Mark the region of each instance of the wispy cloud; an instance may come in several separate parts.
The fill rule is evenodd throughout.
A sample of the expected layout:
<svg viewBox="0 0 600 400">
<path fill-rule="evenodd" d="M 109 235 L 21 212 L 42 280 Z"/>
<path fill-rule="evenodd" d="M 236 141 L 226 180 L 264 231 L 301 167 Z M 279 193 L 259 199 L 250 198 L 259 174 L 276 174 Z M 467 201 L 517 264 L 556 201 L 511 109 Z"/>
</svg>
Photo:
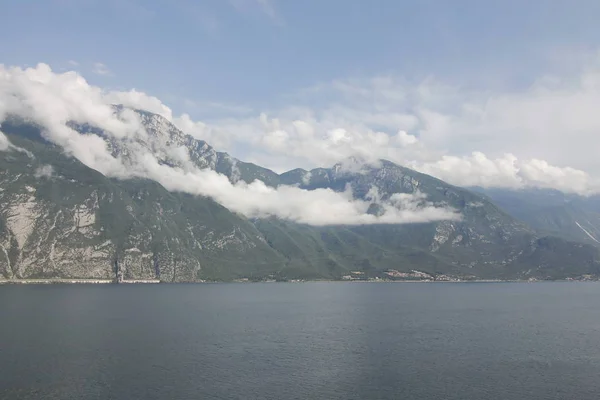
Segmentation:
<svg viewBox="0 0 600 400">
<path fill-rule="evenodd" d="M 220 30 L 221 24 L 219 20 L 215 15 L 211 13 L 206 11 L 202 11 L 196 15 L 195 19 L 200 25 L 205 32 L 210 35 L 214 35 Z"/>
<path fill-rule="evenodd" d="M 119 17 L 130 21 L 145 22 L 151 20 L 156 15 L 154 10 L 149 7 L 142 0 L 53 0 L 54 4 L 61 7 L 66 7 L 70 9 L 77 8 L 86 10 L 88 12 L 92 12 L 93 8 L 98 8 L 107 9 Z"/>
<path fill-rule="evenodd" d="M 98 75 L 109 76 L 113 75 L 112 74 L 112 73 L 105 64 L 99 62 L 95 62 L 93 66 L 92 72 Z"/>
<path fill-rule="evenodd" d="M 266 15 L 273 21 L 278 24 L 283 25 L 284 23 L 283 19 L 281 17 L 277 12 L 274 7 L 272 3 L 272 0 L 256 0 L 259 6 Z"/>
<path fill-rule="evenodd" d="M 201 101 L 189 99 L 184 99 L 182 102 L 183 107 L 188 110 L 202 113 L 204 112 L 224 114 L 229 116 L 238 115 L 246 115 L 254 112 L 253 108 L 248 106 L 209 101 Z"/>
<path fill-rule="evenodd" d="M 200 2 L 189 0 L 180 0 L 172 2 L 171 6 L 178 10 L 182 18 L 192 22 L 194 27 L 198 27 L 208 34 L 213 35 L 217 34 L 221 28 L 221 21 L 212 8 L 204 2 Z"/>
<path fill-rule="evenodd" d="M 278 11 L 275 8 L 273 0 L 230 0 L 230 4 L 237 10 L 240 12 L 247 12 L 256 9 L 260 10 L 262 14 L 267 16 L 273 23 L 279 26 L 285 26 L 285 21 Z"/>
<path fill-rule="evenodd" d="M 155 11 L 148 7 L 143 1 L 135 0 L 111 0 L 107 2 L 111 6 L 118 15 L 129 20 L 137 21 L 142 22 L 146 22 L 154 18 L 156 14 Z"/>
<path fill-rule="evenodd" d="M 227 21 L 226 17 L 218 12 L 218 8 L 213 6 L 208 2 L 200 2 L 192 0 L 179 0 L 172 3 L 172 7 L 176 8 L 183 18 L 192 22 L 194 27 L 198 27 L 206 33 L 210 35 L 217 35 L 226 27 Z M 253 13 L 260 15 L 267 16 L 270 21 L 278 25 L 283 25 L 284 21 L 275 8 L 271 0 L 228 0 L 228 4 L 236 11 L 241 14 L 245 14 L 249 15 Z"/>
<path fill-rule="evenodd" d="M 79 65 L 79 63 L 77 61 L 73 60 L 69 60 L 68 59 L 67 64 L 73 67 L 78 67 Z"/>
</svg>

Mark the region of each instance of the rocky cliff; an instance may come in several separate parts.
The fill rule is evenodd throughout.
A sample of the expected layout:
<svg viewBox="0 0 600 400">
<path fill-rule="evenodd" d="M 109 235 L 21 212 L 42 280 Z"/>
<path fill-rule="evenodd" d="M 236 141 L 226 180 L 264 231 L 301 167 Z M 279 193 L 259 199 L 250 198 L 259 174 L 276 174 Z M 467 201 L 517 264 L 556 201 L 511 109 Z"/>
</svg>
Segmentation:
<svg viewBox="0 0 600 400">
<path fill-rule="evenodd" d="M 389 277 L 386 271 L 421 271 L 432 277 L 523 279 L 533 278 L 552 279 L 600 274 L 598 250 L 592 245 L 544 235 L 500 209 L 487 197 L 383 160 L 376 163 L 343 162 L 331 168 L 321 168 L 310 171 L 296 170 L 279 175 L 265 168 L 242 162 L 182 132 L 160 115 L 138 111 L 147 135 L 122 141 L 94 127 L 79 123 L 70 125 L 82 133 L 102 137 L 113 155 L 124 159 L 134 156 L 140 147 L 151 153 L 164 165 L 184 167 L 184 161 L 219 172 L 232 182 L 261 180 L 268 186 L 293 185 L 307 190 L 328 189 L 352 192 L 353 198 L 374 202 L 368 212 L 376 216 L 381 211 L 379 204 L 399 194 L 421 194 L 428 203 L 450 207 L 460 214 L 460 219 L 414 224 L 390 224 L 348 225 L 316 227 L 272 217 L 248 218 L 227 209 L 209 198 L 171 191 L 153 180 L 138 178 L 110 178 L 87 166 L 44 138 L 43 128 L 23 121 L 5 121 L 1 126 L 14 147 L 0 153 L 0 275 L 7 279 L 44 278 L 157 279 L 170 282 L 243 279 L 339 279 L 352 271 L 361 273 L 366 277 Z"/>
</svg>

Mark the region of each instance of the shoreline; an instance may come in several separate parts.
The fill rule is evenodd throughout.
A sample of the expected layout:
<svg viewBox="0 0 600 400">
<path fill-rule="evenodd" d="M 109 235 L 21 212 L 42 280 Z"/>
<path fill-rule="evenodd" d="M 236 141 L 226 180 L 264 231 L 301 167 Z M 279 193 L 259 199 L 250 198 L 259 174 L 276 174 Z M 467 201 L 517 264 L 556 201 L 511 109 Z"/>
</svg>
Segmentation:
<svg viewBox="0 0 600 400">
<path fill-rule="evenodd" d="M 371 280 L 303 280 L 277 281 L 246 281 L 242 280 L 226 281 L 205 281 L 183 282 L 168 282 L 157 280 L 126 280 L 119 282 L 107 279 L 61 278 L 53 279 L 0 279 L 0 285 L 40 285 L 63 284 L 85 285 L 110 284 L 120 285 L 158 284 L 217 284 L 240 283 L 245 284 L 268 283 L 315 283 L 319 282 L 334 283 L 420 283 L 424 284 L 431 283 L 528 283 L 551 282 L 597 282 L 600 280 L 581 280 L 567 279 L 545 280 L 500 280 L 496 279 L 454 280 Z"/>
<path fill-rule="evenodd" d="M 74 278 L 63 278 L 41 279 L 31 279 L 28 278 L 24 279 L 0 279 L 0 285 L 37 285 L 64 284 L 80 284 L 84 285 L 109 284 L 117 284 L 114 280 L 106 279 L 96 279 Z M 162 282 L 158 280 L 127 280 L 117 283 L 120 284 L 157 284 Z"/>
</svg>

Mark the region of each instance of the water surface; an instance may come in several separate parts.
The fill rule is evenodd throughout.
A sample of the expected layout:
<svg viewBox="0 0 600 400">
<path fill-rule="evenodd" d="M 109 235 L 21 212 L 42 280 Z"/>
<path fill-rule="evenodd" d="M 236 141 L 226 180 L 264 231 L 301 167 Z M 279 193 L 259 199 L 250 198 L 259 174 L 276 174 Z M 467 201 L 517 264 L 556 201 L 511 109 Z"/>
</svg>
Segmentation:
<svg viewBox="0 0 600 400">
<path fill-rule="evenodd" d="M 450 399 L 505 400 L 524 399 L 599 399 L 600 391 L 600 283 L 467 283 L 463 284 L 355 283 L 270 284 L 90 285 L 0 286 L 0 399 Z"/>
</svg>

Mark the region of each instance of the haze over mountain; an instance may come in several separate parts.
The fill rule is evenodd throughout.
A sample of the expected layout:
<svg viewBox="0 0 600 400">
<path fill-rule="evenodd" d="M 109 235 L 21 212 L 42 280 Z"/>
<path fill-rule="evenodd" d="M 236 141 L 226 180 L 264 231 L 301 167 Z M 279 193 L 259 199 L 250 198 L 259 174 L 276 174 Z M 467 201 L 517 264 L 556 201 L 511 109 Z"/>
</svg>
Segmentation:
<svg viewBox="0 0 600 400">
<path fill-rule="evenodd" d="M 494 188 L 483 189 L 478 187 L 472 190 L 486 194 L 498 206 L 513 216 L 527 223 L 538 231 L 560 236 L 571 240 L 575 240 L 592 244 L 596 246 L 600 244 L 600 199 L 599 195 L 582 196 L 575 194 L 566 194 L 556 190 L 546 189 L 536 189 L 510 190 Z"/>
</svg>

